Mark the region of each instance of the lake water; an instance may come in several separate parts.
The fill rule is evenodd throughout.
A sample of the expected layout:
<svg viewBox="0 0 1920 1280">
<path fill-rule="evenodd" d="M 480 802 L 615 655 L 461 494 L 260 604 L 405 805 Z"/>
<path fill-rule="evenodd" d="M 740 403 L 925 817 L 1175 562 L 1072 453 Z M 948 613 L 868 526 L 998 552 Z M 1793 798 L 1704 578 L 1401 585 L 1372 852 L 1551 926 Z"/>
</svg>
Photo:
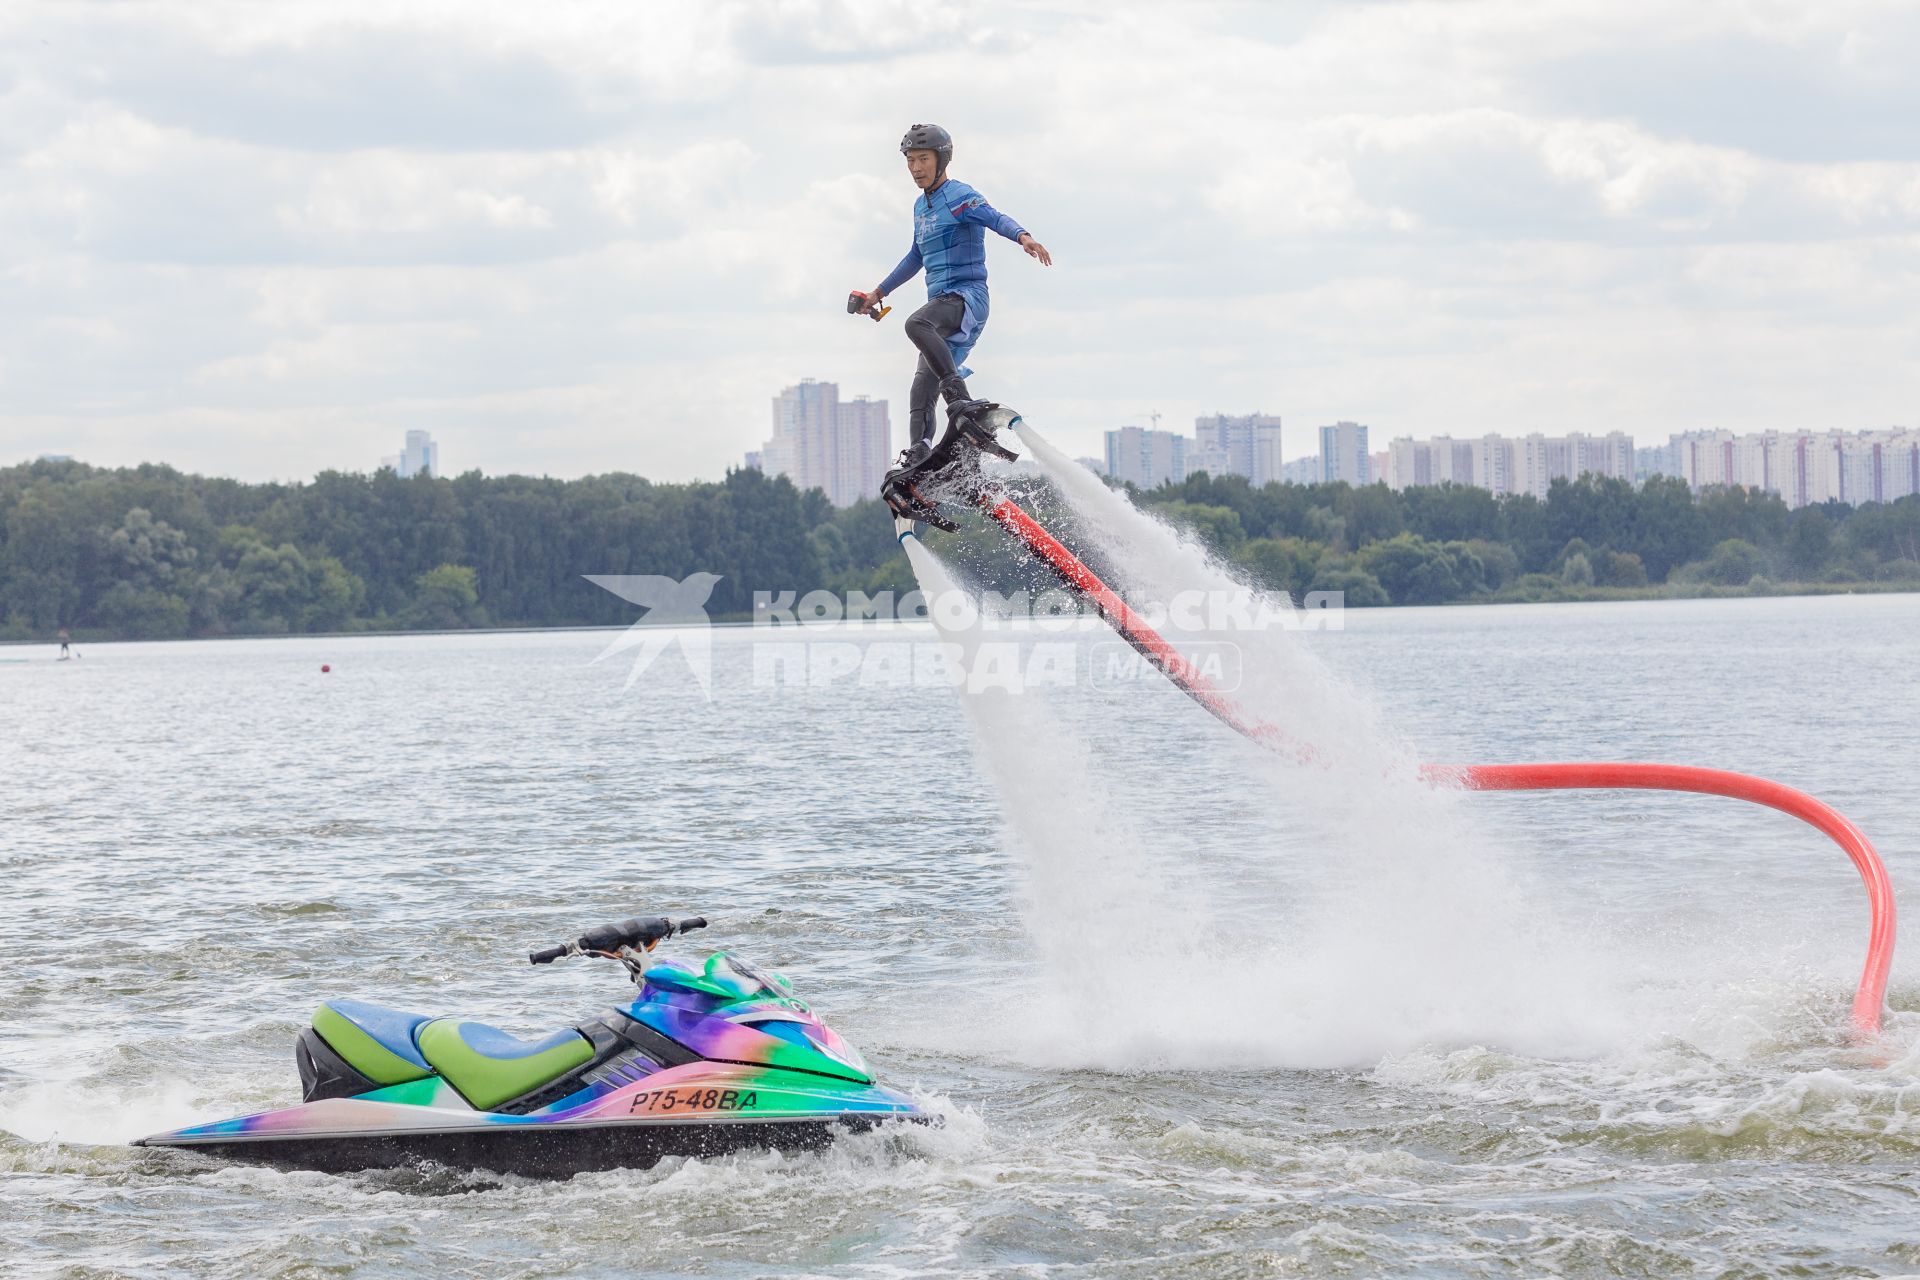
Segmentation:
<svg viewBox="0 0 1920 1280">
<path fill-rule="evenodd" d="M 1896 957 L 1885 1043 L 1851 1045 L 1844 1018 L 1865 943 L 1864 893 L 1841 853 L 1792 819 L 1725 800 L 1649 795 L 1416 796 L 1386 768 L 1401 752 L 1431 760 L 1656 759 L 1752 771 L 1813 791 L 1875 839 L 1911 912 L 1920 900 L 1920 596 L 1356 611 L 1344 631 L 1292 634 L 1250 655 L 1247 695 L 1376 761 L 1331 770 L 1292 766 L 1240 740 L 1158 680 L 977 696 L 898 679 L 827 678 L 874 647 L 931 644 L 924 626 L 809 629 L 819 685 L 770 682 L 769 633 L 715 630 L 710 701 L 674 649 L 626 688 L 630 653 L 596 663 L 605 632 L 92 645 L 70 663 L 16 648 L 0 666 L 0 1246 L 7 1275 L 1004 1275 L 1037 1276 L 1842 1274 L 1920 1272 L 1920 945 Z M 319 999 L 348 995 L 541 1032 L 617 1000 L 623 983 L 611 966 L 527 967 L 525 952 L 630 913 L 701 913 L 713 921 L 702 941 L 778 967 L 894 1083 L 945 1113 L 940 1130 L 854 1138 L 815 1156 L 751 1155 L 543 1183 L 433 1171 L 336 1177 L 245 1168 L 123 1144 L 155 1130 L 298 1100 L 290 1043 Z M 1084 628 L 1020 643 L 1099 644 Z"/>
</svg>

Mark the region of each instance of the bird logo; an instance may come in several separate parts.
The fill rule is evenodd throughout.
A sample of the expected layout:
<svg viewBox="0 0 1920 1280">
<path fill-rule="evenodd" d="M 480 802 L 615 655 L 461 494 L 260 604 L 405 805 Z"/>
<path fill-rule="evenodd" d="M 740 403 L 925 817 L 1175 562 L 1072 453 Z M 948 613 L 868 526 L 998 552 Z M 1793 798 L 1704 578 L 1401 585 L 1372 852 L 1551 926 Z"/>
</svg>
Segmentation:
<svg viewBox="0 0 1920 1280">
<path fill-rule="evenodd" d="M 639 647 L 622 689 L 630 689 L 659 655 L 677 644 L 706 699 L 711 702 L 711 623 L 705 607 L 721 575 L 697 571 L 681 580 L 659 575 L 583 575 L 589 581 L 646 611 L 594 658 L 595 663 L 621 652 Z"/>
</svg>

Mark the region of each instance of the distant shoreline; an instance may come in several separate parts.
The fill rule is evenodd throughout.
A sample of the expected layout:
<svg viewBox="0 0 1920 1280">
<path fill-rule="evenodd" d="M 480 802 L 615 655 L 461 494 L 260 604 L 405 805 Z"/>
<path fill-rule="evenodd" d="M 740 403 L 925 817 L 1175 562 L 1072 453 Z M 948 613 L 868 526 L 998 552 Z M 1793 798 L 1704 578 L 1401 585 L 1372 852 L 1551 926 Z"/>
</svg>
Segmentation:
<svg viewBox="0 0 1920 1280">
<path fill-rule="evenodd" d="M 1821 583 L 1780 583 L 1757 589 L 1750 586 L 1724 586 L 1702 583 L 1660 584 L 1643 587 L 1602 587 L 1564 588 L 1577 593 L 1549 598 L 1531 598 L 1521 594 L 1493 593 L 1485 596 L 1445 602 L 1442 607 L 1527 603 L 1552 604 L 1652 600 L 1724 599 L 1854 595 L 1920 594 L 1920 584 L 1910 581 L 1893 582 Z"/>
<path fill-rule="evenodd" d="M 1495 605 L 1547 605 L 1843 596 L 1848 595 L 1920 595 L 1920 588 L 1911 583 L 1854 583 L 1850 584 L 1780 584 L 1779 590 L 1716 586 L 1707 584 L 1661 585 L 1642 588 L 1583 588 L 1580 593 L 1546 600 L 1499 594 L 1428 604 L 1351 606 L 1371 612 L 1399 609 L 1456 608 Z M 532 625 L 438 629 L 393 628 L 301 633 L 262 633 L 143 638 L 114 637 L 95 633 L 73 635 L 71 644 L 168 644 L 204 641 L 352 639 L 403 636 L 463 636 L 587 632 L 621 632 L 635 626 L 671 629 L 688 623 L 635 621 L 625 624 Z M 828 622 L 781 623 L 777 629 L 790 630 L 796 627 L 866 625 L 895 621 L 890 619 L 845 619 Z M 25 648 L 57 647 L 59 641 L 44 639 L 0 639 L 0 651 Z M 735 629 L 756 625 L 752 617 L 734 614 L 709 618 L 711 627 Z"/>
</svg>

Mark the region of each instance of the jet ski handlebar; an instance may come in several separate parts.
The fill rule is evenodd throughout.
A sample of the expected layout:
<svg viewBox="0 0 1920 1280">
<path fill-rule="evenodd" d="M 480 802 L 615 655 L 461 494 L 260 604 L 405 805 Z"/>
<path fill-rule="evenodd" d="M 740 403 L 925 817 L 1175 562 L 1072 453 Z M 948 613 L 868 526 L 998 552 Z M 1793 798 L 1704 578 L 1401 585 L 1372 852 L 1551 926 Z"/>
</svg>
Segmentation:
<svg viewBox="0 0 1920 1280">
<path fill-rule="evenodd" d="M 625 949 L 651 950 L 662 939 L 706 927 L 708 921 L 703 917 L 690 917 L 677 922 L 664 917 L 631 918 L 591 929 L 572 942 L 530 953 L 530 964 L 542 965 L 570 956 L 586 954 L 617 956 Z"/>
</svg>

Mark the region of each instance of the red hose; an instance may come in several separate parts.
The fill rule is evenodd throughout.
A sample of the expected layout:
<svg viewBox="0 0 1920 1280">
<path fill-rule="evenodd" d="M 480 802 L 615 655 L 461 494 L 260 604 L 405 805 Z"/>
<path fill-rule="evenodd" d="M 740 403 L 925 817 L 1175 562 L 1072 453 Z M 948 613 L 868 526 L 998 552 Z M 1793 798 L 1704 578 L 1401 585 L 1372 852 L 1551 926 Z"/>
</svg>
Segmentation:
<svg viewBox="0 0 1920 1280">
<path fill-rule="evenodd" d="M 1647 789 L 1692 792 L 1746 800 L 1790 814 L 1823 831 L 1848 854 L 1865 884 L 1869 899 L 1870 927 L 1867 955 L 1851 1010 L 1856 1031 L 1866 1037 L 1879 1033 L 1896 936 L 1896 907 L 1889 874 L 1873 846 L 1852 822 L 1823 802 L 1783 784 L 1744 774 L 1692 766 L 1629 762 L 1565 762 L 1424 767 L 1423 774 L 1432 783 L 1483 791 L 1575 789 Z M 1173 683 L 1219 719 L 1253 741 L 1305 761 L 1315 757 L 1313 747 L 1296 742 L 1276 726 L 1250 720 L 1075 555 L 1004 495 L 986 492 L 977 500 L 987 515 L 1045 561 L 1068 588 L 1091 602 L 1115 630 Z"/>
<path fill-rule="evenodd" d="M 1300 756 L 1307 751 L 1274 726 L 1247 721 L 1225 695 L 1213 688 L 1206 678 L 1082 562 L 1016 504 L 1002 495 L 988 494 L 980 503 L 988 516 L 1027 545 L 1054 570 L 1068 588 L 1089 601 L 1120 636 L 1186 694 L 1238 733 L 1284 753 Z"/>
<path fill-rule="evenodd" d="M 1693 766 L 1634 762 L 1566 762 L 1425 767 L 1429 780 L 1485 791 L 1573 789 L 1653 789 L 1725 796 L 1767 806 L 1801 819 L 1833 839 L 1850 858 L 1868 891 L 1870 927 L 1866 959 L 1853 1001 L 1851 1018 L 1857 1031 L 1867 1036 L 1879 1032 L 1896 937 L 1896 905 L 1889 874 L 1872 844 L 1849 819 L 1816 798 L 1778 782 L 1734 772 Z"/>
</svg>

